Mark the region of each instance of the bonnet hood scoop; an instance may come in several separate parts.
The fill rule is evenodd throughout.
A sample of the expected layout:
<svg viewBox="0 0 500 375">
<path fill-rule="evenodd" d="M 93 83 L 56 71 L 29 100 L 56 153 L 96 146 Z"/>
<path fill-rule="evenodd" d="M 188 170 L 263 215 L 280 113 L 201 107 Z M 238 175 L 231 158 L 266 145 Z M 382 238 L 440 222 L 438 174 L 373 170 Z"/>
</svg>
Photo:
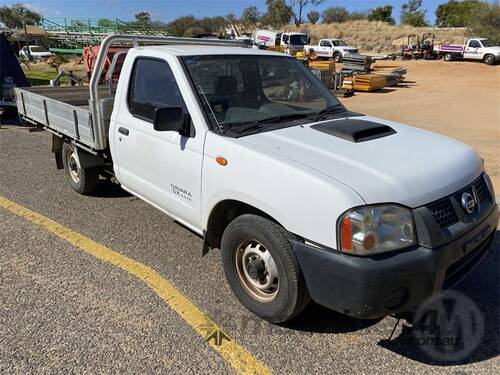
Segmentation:
<svg viewBox="0 0 500 375">
<path fill-rule="evenodd" d="M 310 127 L 313 129 L 334 136 L 344 139 L 351 142 L 358 143 L 388 136 L 397 133 L 394 129 L 387 125 L 375 122 L 357 119 L 344 119 L 340 120 L 325 122 Z"/>
</svg>

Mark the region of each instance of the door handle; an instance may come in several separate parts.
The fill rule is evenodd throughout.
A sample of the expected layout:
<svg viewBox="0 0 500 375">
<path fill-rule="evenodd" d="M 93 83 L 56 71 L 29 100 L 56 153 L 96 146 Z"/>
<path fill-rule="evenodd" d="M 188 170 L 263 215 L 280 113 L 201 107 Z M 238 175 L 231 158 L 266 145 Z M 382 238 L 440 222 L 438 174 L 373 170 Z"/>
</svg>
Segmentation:
<svg viewBox="0 0 500 375">
<path fill-rule="evenodd" d="M 130 135 L 129 134 L 129 130 L 123 127 L 119 127 L 118 130 L 118 132 L 126 136 Z"/>
</svg>

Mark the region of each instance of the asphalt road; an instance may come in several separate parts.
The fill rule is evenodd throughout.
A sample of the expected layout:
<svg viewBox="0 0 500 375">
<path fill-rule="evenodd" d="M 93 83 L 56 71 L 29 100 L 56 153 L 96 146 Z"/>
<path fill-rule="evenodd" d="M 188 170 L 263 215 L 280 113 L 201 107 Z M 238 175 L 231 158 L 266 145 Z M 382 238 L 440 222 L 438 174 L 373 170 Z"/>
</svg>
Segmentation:
<svg viewBox="0 0 500 375">
<path fill-rule="evenodd" d="M 314 305 L 293 321 L 283 326 L 270 325 L 254 317 L 237 302 L 225 282 L 218 252 L 214 250 L 201 259 L 201 239 L 160 212 L 109 183 L 103 183 L 96 197 L 83 197 L 71 190 L 62 171 L 57 170 L 51 153 L 50 134 L 43 132 L 29 133 L 26 129 L 3 125 L 0 129 L 0 196 L 38 213 L 121 254 L 153 269 L 209 317 L 240 346 L 274 373 L 406 373 L 489 374 L 498 372 L 500 347 L 500 275 L 500 231 L 495 235 L 495 250 L 455 289 L 474 301 L 485 321 L 485 330 L 479 345 L 469 356 L 443 363 L 414 344 L 405 323 L 401 321 L 389 341 L 396 319 L 391 317 L 376 321 L 361 321 L 349 318 Z M 234 373 L 234 366 L 209 345 L 171 306 L 140 279 L 122 269 L 95 257 L 21 216 L 0 207 L 0 372 L 113 372 Z"/>
</svg>

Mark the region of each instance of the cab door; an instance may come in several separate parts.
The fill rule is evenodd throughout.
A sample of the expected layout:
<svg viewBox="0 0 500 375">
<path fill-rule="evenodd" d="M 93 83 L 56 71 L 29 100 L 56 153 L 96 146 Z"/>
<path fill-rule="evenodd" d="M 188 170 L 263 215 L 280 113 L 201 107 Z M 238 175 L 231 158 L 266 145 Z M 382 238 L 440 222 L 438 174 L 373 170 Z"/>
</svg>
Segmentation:
<svg viewBox="0 0 500 375">
<path fill-rule="evenodd" d="M 464 58 L 469 59 L 482 59 L 482 49 L 483 47 L 479 40 L 471 39 L 468 43 L 465 49 L 464 54 Z"/>
<path fill-rule="evenodd" d="M 326 40 L 322 40 L 320 43 L 319 47 L 319 51 L 318 55 L 322 57 L 332 57 L 332 50 L 333 50 L 331 41 Z"/>
<path fill-rule="evenodd" d="M 114 112 L 115 125 L 109 130 L 113 132 L 114 148 L 113 159 L 117 178 L 124 188 L 161 209 L 193 229 L 200 228 L 201 214 L 200 198 L 201 192 L 201 174 L 204 138 L 204 132 L 196 133 L 192 123 L 192 135 L 182 136 L 176 131 L 156 131 L 153 127 L 155 109 L 161 107 L 182 107 L 188 116 L 189 112 L 179 88 L 175 74 L 167 61 L 159 58 L 137 56 L 132 63 L 131 75 L 126 92 L 121 91 L 121 104 L 119 110 Z"/>
</svg>

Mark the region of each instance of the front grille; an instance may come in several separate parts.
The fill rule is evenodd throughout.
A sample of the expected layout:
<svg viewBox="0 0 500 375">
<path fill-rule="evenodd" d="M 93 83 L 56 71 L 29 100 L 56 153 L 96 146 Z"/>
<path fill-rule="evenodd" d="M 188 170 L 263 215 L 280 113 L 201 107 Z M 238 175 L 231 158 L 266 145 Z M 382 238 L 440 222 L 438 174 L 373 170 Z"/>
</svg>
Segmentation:
<svg viewBox="0 0 500 375">
<path fill-rule="evenodd" d="M 431 213 L 439 224 L 441 228 L 444 228 L 452 225 L 458 222 L 458 217 L 454 210 L 452 205 L 449 199 L 445 199 L 434 203 L 427 206 Z"/>
<path fill-rule="evenodd" d="M 441 228 L 446 228 L 458 223 L 460 219 L 460 215 L 467 215 L 472 216 L 478 213 L 478 207 L 481 207 L 481 210 L 489 208 L 485 206 L 493 202 L 490 196 L 489 191 L 484 176 L 482 175 L 471 184 L 453 194 L 438 201 L 431 203 L 426 206 Z M 462 209 L 461 202 L 463 192 L 467 192 L 473 196 L 477 197 L 476 208 L 471 214 Z M 460 214 L 456 212 L 454 206 L 459 207 L 462 211 Z M 454 200 L 456 204 L 452 203 Z"/>
<path fill-rule="evenodd" d="M 481 203 L 485 201 L 487 194 L 487 189 L 486 184 L 484 178 L 481 178 L 475 182 L 474 185 L 476 190 L 479 203 Z"/>
</svg>

